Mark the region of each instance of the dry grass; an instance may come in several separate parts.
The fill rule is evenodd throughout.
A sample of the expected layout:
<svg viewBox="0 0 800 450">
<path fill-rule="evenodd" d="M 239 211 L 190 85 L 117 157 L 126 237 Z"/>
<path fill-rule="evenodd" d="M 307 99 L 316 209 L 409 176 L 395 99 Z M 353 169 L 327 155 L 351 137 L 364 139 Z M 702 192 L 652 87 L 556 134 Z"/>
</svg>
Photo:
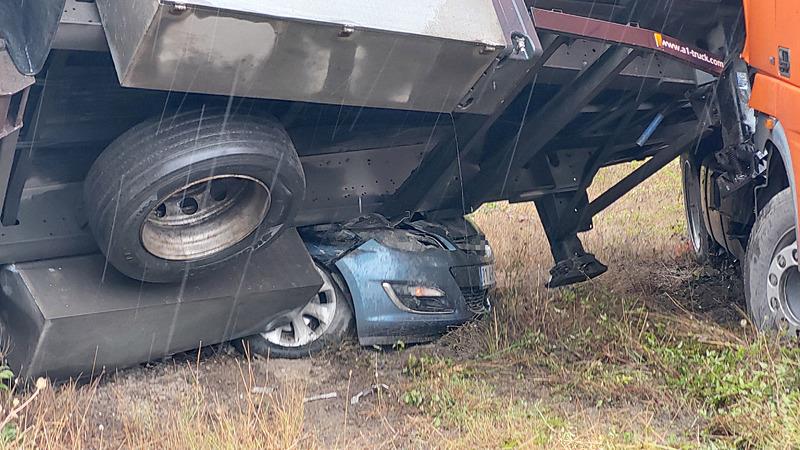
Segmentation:
<svg viewBox="0 0 800 450">
<path fill-rule="evenodd" d="M 143 392 L 128 388 L 100 390 L 101 380 L 96 380 L 90 385 L 78 386 L 74 383 L 55 387 L 50 386 L 22 395 L 29 397 L 35 394 L 33 401 L 13 419 L 13 432 L 4 439 L 3 448 L 39 449 L 81 449 L 118 448 L 149 449 L 230 449 L 315 448 L 319 445 L 309 436 L 303 434 L 305 383 L 298 381 L 286 383 L 271 392 L 254 394 L 255 378 L 248 365 L 240 364 L 237 383 L 222 395 L 200 379 L 192 365 L 175 369 L 171 376 L 153 380 L 153 383 L 165 383 L 167 388 Z M 3 411 L 9 411 L 16 398 L 12 391 L 4 396 Z"/>
<path fill-rule="evenodd" d="M 584 285 L 552 292 L 541 287 L 551 263 L 545 239 L 532 206 L 499 204 L 483 209 L 474 217 L 494 243 L 501 280 L 501 300 L 490 319 L 456 339 L 456 345 L 473 345 L 476 335 L 483 338 L 471 354 L 456 361 L 429 360 L 430 368 L 414 378 L 415 405 L 424 404 L 437 417 L 447 418 L 462 405 L 483 404 L 462 409 L 460 418 L 446 423 L 458 431 L 452 441 L 455 447 L 537 446 L 574 448 L 627 447 L 679 447 L 798 448 L 800 437 L 800 352 L 768 337 L 757 336 L 742 314 L 740 283 L 732 267 L 696 267 L 687 251 L 678 166 L 674 165 L 638 188 L 595 220 L 595 229 L 585 235 L 584 245 L 613 267 L 610 273 Z M 606 169 L 593 188 L 596 194 L 624 175 L 625 168 Z M 457 388 L 461 383 L 484 382 L 463 395 Z M 474 421 L 493 424 L 476 430 L 468 425 Z M 495 405 L 483 398 L 503 398 L 503 406 Z M 489 392 L 475 397 L 483 389 Z"/>
<path fill-rule="evenodd" d="M 438 345 L 385 353 L 359 349 L 316 362 L 322 381 L 283 381 L 269 394 L 252 394 L 252 387 L 275 384 L 240 358 L 230 357 L 222 367 L 199 371 L 200 362 L 144 370 L 107 382 L 44 388 L 19 416 L 4 441 L 9 448 L 349 448 L 800 448 L 800 350 L 757 336 L 746 322 L 742 325 L 740 282 L 731 267 L 697 267 L 687 254 L 677 165 L 672 165 L 601 215 L 584 239 L 587 248 L 613 268 L 607 275 L 578 287 L 549 292 L 542 287 L 552 262 L 533 205 L 489 204 L 474 216 L 494 245 L 501 288 L 492 316 L 448 335 Z M 390 391 L 351 407 L 347 401 L 353 392 L 375 382 L 390 384 Z M 341 398 L 309 409 L 302 398 L 334 388 Z M 596 193 L 624 175 L 630 166 L 603 171 L 593 189 Z M 13 406 L 13 398 L 28 399 L 35 391 L 1 394 L 4 412 Z"/>
</svg>

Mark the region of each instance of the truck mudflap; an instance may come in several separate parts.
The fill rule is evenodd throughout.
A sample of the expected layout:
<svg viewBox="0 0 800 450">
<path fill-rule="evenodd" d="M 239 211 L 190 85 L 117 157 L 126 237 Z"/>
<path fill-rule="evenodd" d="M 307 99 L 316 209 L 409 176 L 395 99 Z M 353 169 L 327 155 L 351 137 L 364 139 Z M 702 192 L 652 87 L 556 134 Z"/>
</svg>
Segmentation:
<svg viewBox="0 0 800 450">
<path fill-rule="evenodd" d="M 66 0 L 34 0 L 30 1 L 10 0 L 0 0 L 0 37 L 5 41 L 5 45 L 17 69 L 22 73 L 28 75 L 34 75 L 41 70 L 49 53 L 56 33 Z"/>
<path fill-rule="evenodd" d="M 285 233 L 269 247 L 239 259 L 215 271 L 188 278 L 182 284 L 144 283 L 126 277 L 109 266 L 100 254 L 46 260 L 5 266 L 0 271 L 0 309 L 9 366 L 22 378 L 47 376 L 59 379 L 94 374 L 157 359 L 168 355 L 250 335 L 272 328 L 308 303 L 322 283 L 311 259 L 296 231 L 292 230 Z"/>
</svg>

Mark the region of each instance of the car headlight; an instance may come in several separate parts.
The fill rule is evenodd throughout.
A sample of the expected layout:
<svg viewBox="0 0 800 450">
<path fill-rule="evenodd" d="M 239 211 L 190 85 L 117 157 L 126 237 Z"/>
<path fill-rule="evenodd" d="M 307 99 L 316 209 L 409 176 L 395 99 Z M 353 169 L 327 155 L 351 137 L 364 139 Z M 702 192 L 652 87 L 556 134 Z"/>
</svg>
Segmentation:
<svg viewBox="0 0 800 450">
<path fill-rule="evenodd" d="M 382 286 L 384 290 L 389 297 L 398 308 L 404 311 L 415 313 L 428 314 L 437 314 L 452 313 L 454 309 L 451 302 L 442 290 L 435 287 L 389 282 L 383 282 Z"/>
</svg>

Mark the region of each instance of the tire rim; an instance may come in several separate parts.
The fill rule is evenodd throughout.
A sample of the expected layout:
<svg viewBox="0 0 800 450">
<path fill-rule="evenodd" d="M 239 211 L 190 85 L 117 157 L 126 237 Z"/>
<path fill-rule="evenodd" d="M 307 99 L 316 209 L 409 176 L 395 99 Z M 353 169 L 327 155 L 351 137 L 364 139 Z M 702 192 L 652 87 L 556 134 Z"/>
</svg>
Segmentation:
<svg viewBox="0 0 800 450">
<path fill-rule="evenodd" d="M 692 186 L 687 185 L 686 175 L 684 176 L 683 185 L 683 190 L 688 230 L 689 239 L 695 253 L 698 254 L 703 250 L 702 245 L 702 233 L 706 231 L 699 226 L 702 224 L 700 214 L 701 207 L 697 203 L 697 196 L 694 191 Z M 684 162 L 684 174 L 691 176 L 693 172 L 691 162 L 688 160 Z"/>
<path fill-rule="evenodd" d="M 307 345 L 322 337 L 329 328 L 334 317 L 339 299 L 330 275 L 320 267 L 315 267 L 324 282 L 316 296 L 298 313 L 293 316 L 290 323 L 274 329 L 261 333 L 262 337 L 270 343 L 282 347 L 299 347 Z"/>
<path fill-rule="evenodd" d="M 199 180 L 171 194 L 157 205 L 148 215 L 141 229 L 141 242 L 145 249 L 155 256 L 166 260 L 181 261 L 190 261 L 216 254 L 240 242 L 250 235 L 260 226 L 270 207 L 270 191 L 262 182 L 254 178 L 241 175 L 220 175 Z"/>
<path fill-rule="evenodd" d="M 780 326 L 789 326 L 795 329 L 800 328 L 800 272 L 798 268 L 798 252 L 794 229 L 787 231 L 779 241 L 774 251 L 767 277 L 767 298 L 770 311 L 776 319 L 776 324 Z"/>
</svg>

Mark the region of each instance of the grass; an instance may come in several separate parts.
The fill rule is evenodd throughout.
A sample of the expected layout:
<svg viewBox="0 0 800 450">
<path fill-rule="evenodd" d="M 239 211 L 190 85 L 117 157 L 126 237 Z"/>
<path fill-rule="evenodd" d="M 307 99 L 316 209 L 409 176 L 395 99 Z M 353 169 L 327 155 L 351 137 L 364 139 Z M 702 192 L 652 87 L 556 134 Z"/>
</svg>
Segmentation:
<svg viewBox="0 0 800 450">
<path fill-rule="evenodd" d="M 434 346 L 409 347 L 383 353 L 359 348 L 306 364 L 320 370 L 276 382 L 275 374 L 303 363 L 250 362 L 234 356 L 204 360 L 166 364 L 82 386 L 73 385 L 0 392 L 1 415 L 35 395 L 30 404 L 9 422 L 14 431 L 0 433 L 0 441 L 10 448 L 491 448 L 800 448 L 800 349 L 755 333 L 742 312 L 741 283 L 731 266 L 698 267 L 688 255 L 677 165 L 672 165 L 599 216 L 583 240 L 587 248 L 612 267 L 610 273 L 580 286 L 551 291 L 542 288 L 552 262 L 533 205 L 491 204 L 473 215 L 496 249 L 499 287 L 495 309 L 489 317 L 451 333 Z M 629 166 L 604 170 L 592 190 L 595 195 L 631 170 Z M 391 387 L 353 405 L 348 398 L 364 386 L 385 383 Z M 304 405 L 305 395 L 336 390 L 340 399 Z M 253 387 L 270 385 L 275 391 L 254 395 Z"/>
<path fill-rule="evenodd" d="M 198 380 L 196 373 L 191 366 L 176 370 L 189 381 L 182 387 L 172 391 L 165 409 L 159 411 L 159 396 L 144 395 L 140 392 L 116 392 L 105 398 L 99 398 L 99 379 L 89 385 L 79 386 L 74 383 L 55 387 L 44 384 L 31 393 L 22 393 L 26 397 L 36 396 L 30 404 L 17 414 L 10 416 L 13 433 L 2 441 L 2 448 L 39 449 L 123 448 L 186 449 L 298 448 L 313 448 L 317 445 L 311 437 L 302 435 L 304 383 L 290 383 L 269 394 L 252 393 L 253 374 L 244 368 L 241 372 L 238 385 L 233 388 L 233 395 L 219 396 Z M 3 397 L 3 412 L 10 411 L 16 397 L 14 391 L 7 391 Z M 108 417 L 96 414 L 100 410 L 113 413 Z"/>
<path fill-rule="evenodd" d="M 741 282 L 728 269 L 709 268 L 714 280 L 707 280 L 688 254 L 679 185 L 679 168 L 674 164 L 597 218 L 594 229 L 585 236 L 586 247 L 611 264 L 613 272 L 585 285 L 552 292 L 540 288 L 551 264 L 542 232 L 530 225 L 536 221 L 533 206 L 500 204 L 479 212 L 475 218 L 493 241 L 502 278 L 501 300 L 492 318 L 481 325 L 482 345 L 469 357 L 454 365 L 474 379 L 487 380 L 497 387 L 519 379 L 505 396 L 524 395 L 525 387 L 538 383 L 546 392 L 527 396 L 529 401 L 542 400 L 528 428 L 546 439 L 541 444 L 548 447 L 661 446 L 685 447 L 794 448 L 800 446 L 800 351 L 768 337 L 756 335 L 742 312 L 741 296 L 731 299 L 730 286 Z M 438 385 L 423 375 L 414 379 L 425 398 L 442 398 Z M 617 168 L 604 171 L 594 187 L 595 195 L 625 174 Z M 703 281 L 720 284 L 718 289 L 697 292 Z M 483 447 L 500 447 L 503 442 L 488 435 Z M 469 408 L 471 414 L 483 414 L 479 408 Z M 553 418 L 564 427 L 552 427 Z M 496 413 L 515 409 L 495 408 Z M 467 395 L 465 404 L 475 401 Z"/>
</svg>

